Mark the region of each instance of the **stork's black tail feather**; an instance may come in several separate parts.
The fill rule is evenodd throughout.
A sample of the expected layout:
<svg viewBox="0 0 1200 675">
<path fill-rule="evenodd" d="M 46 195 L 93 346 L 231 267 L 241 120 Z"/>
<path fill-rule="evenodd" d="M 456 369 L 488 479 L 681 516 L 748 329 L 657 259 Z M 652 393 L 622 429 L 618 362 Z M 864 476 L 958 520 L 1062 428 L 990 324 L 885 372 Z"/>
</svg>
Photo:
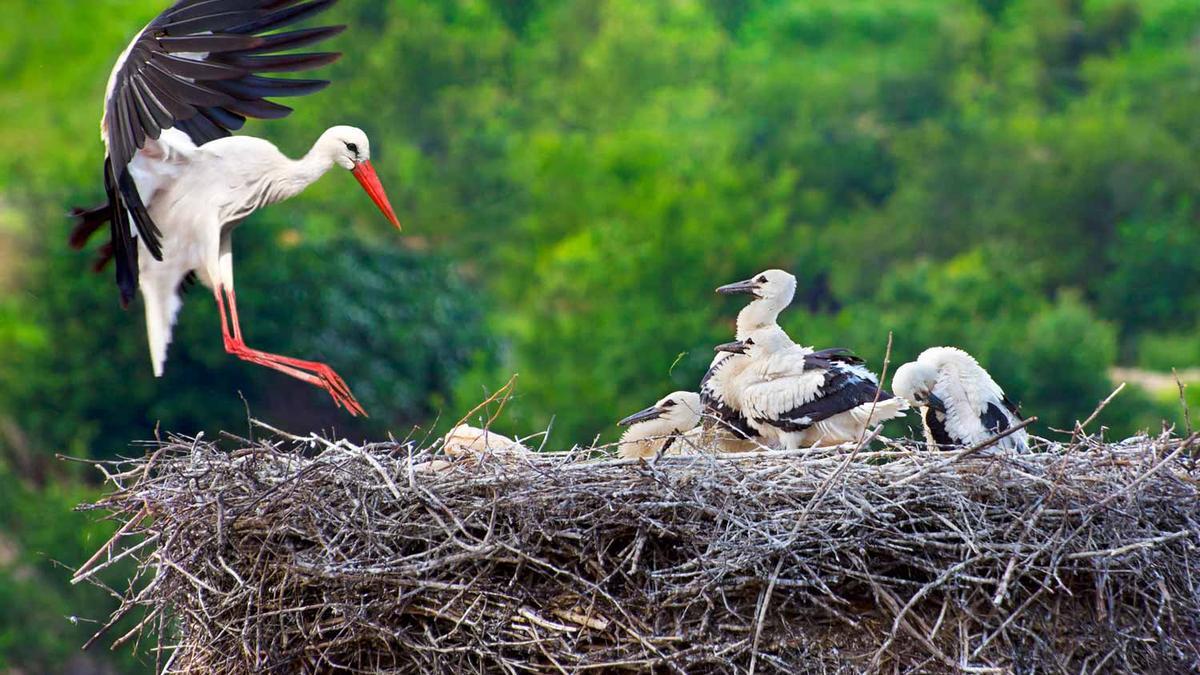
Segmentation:
<svg viewBox="0 0 1200 675">
<path fill-rule="evenodd" d="M 110 240 L 98 248 L 96 257 L 92 265 L 92 271 L 95 273 L 101 273 L 114 256 L 112 244 Z"/>
<path fill-rule="evenodd" d="M 68 242 L 71 249 L 82 250 L 97 230 L 113 220 L 113 207 L 110 202 L 99 206 L 88 209 L 77 207 L 72 208 L 71 216 L 77 220 L 71 232 Z M 101 273 L 114 256 L 114 243 L 110 240 L 99 247 L 96 252 L 96 257 L 92 264 L 91 268 L 94 273 Z"/>
<path fill-rule="evenodd" d="M 106 203 L 100 206 L 89 209 L 76 207 L 71 210 L 71 216 L 77 220 L 69 238 L 69 245 L 76 250 L 82 250 L 87 242 L 96 231 L 112 219 L 112 203 Z"/>
</svg>

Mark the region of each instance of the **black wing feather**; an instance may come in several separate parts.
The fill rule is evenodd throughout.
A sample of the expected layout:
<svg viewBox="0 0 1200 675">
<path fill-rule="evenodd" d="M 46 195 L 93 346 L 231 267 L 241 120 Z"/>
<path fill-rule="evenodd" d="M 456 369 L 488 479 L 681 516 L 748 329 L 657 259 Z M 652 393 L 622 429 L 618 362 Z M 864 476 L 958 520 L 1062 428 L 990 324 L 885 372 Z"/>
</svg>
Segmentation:
<svg viewBox="0 0 1200 675">
<path fill-rule="evenodd" d="M 219 126 L 229 130 L 239 130 L 245 125 L 246 118 L 219 107 L 209 107 L 202 110 L 204 116 L 212 121 Z"/>
<path fill-rule="evenodd" d="M 276 29 L 286 25 L 298 22 L 329 8 L 337 0 L 312 0 L 309 2 L 296 5 L 275 11 L 271 14 L 248 21 L 240 25 L 229 28 L 228 33 L 258 33 Z"/>
<path fill-rule="evenodd" d="M 279 119 L 287 116 L 292 112 L 292 108 L 266 100 L 239 100 L 223 107 L 227 110 L 244 117 L 260 119 Z"/>
<path fill-rule="evenodd" d="M 229 26 L 235 26 L 255 19 L 258 14 L 256 10 L 242 10 L 210 14 L 181 19 L 174 15 L 169 23 L 165 23 L 161 28 L 169 35 L 187 35 L 219 30 L 231 32 L 241 32 L 235 30 L 231 30 Z"/>
<path fill-rule="evenodd" d="M 241 50 L 242 53 L 252 55 L 297 48 L 315 43 L 341 33 L 346 27 L 342 25 L 316 28 L 277 33 L 260 38 L 259 46 Z"/>
<path fill-rule="evenodd" d="M 950 447 L 962 444 L 951 437 L 945 425 L 945 414 L 927 405 L 924 409 L 924 421 L 929 430 L 934 443 L 940 446 Z"/>
<path fill-rule="evenodd" d="M 248 50 L 260 46 L 260 39 L 249 35 L 240 35 L 218 34 L 190 36 L 186 35 L 171 35 L 163 34 L 155 39 L 156 51 L 160 50 L 168 53 L 187 53 L 204 52 L 215 54 Z"/>
<path fill-rule="evenodd" d="M 215 81 L 245 77 L 245 70 L 235 66 L 211 60 L 199 61 L 175 56 L 167 52 L 158 57 L 159 61 L 167 65 L 172 74 L 178 77 L 185 77 L 200 80 Z"/>
<path fill-rule="evenodd" d="M 211 82 L 210 86 L 214 89 L 241 100 L 252 101 L 261 98 L 283 96 L 298 96 L 310 94 L 321 90 L 328 86 L 329 81 L 319 80 L 283 79 L 248 76 L 237 80 Z"/>
<path fill-rule="evenodd" d="M 830 348 L 819 350 L 805 356 L 804 365 L 806 369 L 811 368 L 830 369 L 836 363 L 851 365 L 862 365 L 866 362 L 847 348 Z"/>
<path fill-rule="evenodd" d="M 783 413 L 777 420 L 759 420 L 789 432 L 803 431 L 816 423 L 864 404 L 894 398 L 891 393 L 879 388 L 878 383 L 847 368 L 835 365 L 826 375 L 825 381 L 812 400 Z"/>
<path fill-rule="evenodd" d="M 301 71 L 315 68 L 326 65 L 335 61 L 340 57 L 340 53 L 328 52 L 323 53 L 291 54 L 266 56 L 240 55 L 219 55 L 219 61 L 237 67 L 258 72 L 269 72 L 276 73 Z"/>
<path fill-rule="evenodd" d="M 117 179 L 110 159 L 105 159 L 105 188 L 110 206 L 110 227 L 112 247 L 115 261 L 116 277 L 122 306 L 127 308 L 132 299 L 137 287 L 136 273 L 138 252 L 132 236 L 128 213 L 124 208 L 112 208 L 111 205 L 120 205 L 116 185 Z"/>
<path fill-rule="evenodd" d="M 993 434 L 1001 433 L 1009 428 L 1010 424 L 1009 418 L 1001 408 L 994 403 L 989 402 L 983 413 L 980 415 L 980 419 L 985 429 L 989 430 Z"/>
<path fill-rule="evenodd" d="M 292 109 L 267 101 L 265 97 L 306 95 L 324 88 L 329 83 L 322 80 L 284 80 L 260 77 L 257 73 L 302 71 L 326 65 L 341 55 L 336 53 L 294 54 L 277 53 L 320 41 L 342 32 L 343 25 L 264 34 L 311 17 L 335 4 L 336 0 L 180 0 L 155 19 L 135 38 L 116 74 L 105 108 L 104 131 L 109 151 L 104 173 L 117 274 L 123 304 L 127 304 L 137 284 L 136 243 L 128 229 L 131 224 L 154 257 L 161 260 L 160 237 L 127 166 L 149 139 L 158 139 L 164 129 L 179 128 L 199 146 L 241 128 L 247 117 L 272 119 L 286 116 Z"/>
<path fill-rule="evenodd" d="M 245 0 L 193 0 L 189 2 L 178 3 L 163 13 L 163 18 L 172 22 L 177 22 L 194 18 L 236 10 L 246 5 Z"/>
<path fill-rule="evenodd" d="M 1024 421 L 1024 417 L 1020 412 L 1020 405 L 1012 401 L 1007 395 L 1002 395 L 1002 402 L 1004 405 L 1012 415 L 1013 419 L 1017 421 Z"/>
</svg>

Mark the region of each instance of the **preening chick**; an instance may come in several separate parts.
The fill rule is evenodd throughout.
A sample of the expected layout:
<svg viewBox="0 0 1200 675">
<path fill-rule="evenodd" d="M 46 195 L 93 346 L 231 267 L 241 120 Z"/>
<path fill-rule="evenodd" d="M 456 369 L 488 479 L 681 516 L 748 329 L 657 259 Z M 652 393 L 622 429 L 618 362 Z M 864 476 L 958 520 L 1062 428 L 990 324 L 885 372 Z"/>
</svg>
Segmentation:
<svg viewBox="0 0 1200 675">
<path fill-rule="evenodd" d="M 1023 421 L 1017 407 L 983 367 L 968 352 L 952 347 L 933 347 L 922 352 L 916 361 L 904 364 L 898 368 L 893 378 L 893 390 L 914 405 L 922 408 L 922 418 L 926 439 L 931 445 L 950 446 L 970 446 L 984 441 Z M 996 442 L 997 448 L 1022 450 L 1028 447 L 1028 433 L 1022 429 Z"/>
</svg>

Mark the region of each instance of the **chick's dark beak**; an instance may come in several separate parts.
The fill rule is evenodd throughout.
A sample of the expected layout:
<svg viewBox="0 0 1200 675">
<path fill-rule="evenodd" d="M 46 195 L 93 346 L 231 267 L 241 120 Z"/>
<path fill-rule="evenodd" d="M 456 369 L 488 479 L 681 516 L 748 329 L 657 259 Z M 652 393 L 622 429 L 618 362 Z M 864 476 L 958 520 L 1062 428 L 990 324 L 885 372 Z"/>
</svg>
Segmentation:
<svg viewBox="0 0 1200 675">
<path fill-rule="evenodd" d="M 747 346 L 744 342 L 739 340 L 721 344 L 714 347 L 714 351 L 719 352 L 725 352 L 737 354 L 745 354 L 747 350 Z"/>
<path fill-rule="evenodd" d="M 716 289 L 716 293 L 724 295 L 747 294 L 757 297 L 758 283 L 753 279 L 741 281 L 721 286 Z"/>
<path fill-rule="evenodd" d="M 631 415 L 617 422 L 619 426 L 629 426 L 636 423 L 647 421 L 659 418 L 663 411 L 655 405 L 645 409 Z"/>
<path fill-rule="evenodd" d="M 931 392 L 930 391 L 928 398 L 928 406 L 933 409 L 938 411 L 945 412 L 946 410 L 944 402 L 938 397 Z"/>
</svg>

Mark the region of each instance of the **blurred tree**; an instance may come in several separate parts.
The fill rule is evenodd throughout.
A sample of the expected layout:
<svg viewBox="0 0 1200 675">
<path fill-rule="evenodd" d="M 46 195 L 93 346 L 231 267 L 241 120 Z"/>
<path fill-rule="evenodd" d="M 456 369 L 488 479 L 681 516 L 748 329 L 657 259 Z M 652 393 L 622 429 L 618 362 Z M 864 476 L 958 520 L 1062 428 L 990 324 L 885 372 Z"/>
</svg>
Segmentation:
<svg viewBox="0 0 1200 675">
<path fill-rule="evenodd" d="M 1159 219 L 1125 221 L 1118 226 L 1115 243 L 1110 252 L 1112 270 L 1099 284 L 1100 308 L 1106 315 L 1137 334 L 1159 330 L 1177 330 L 1182 327 L 1195 325 L 1196 318 L 1200 316 L 1200 258 L 1194 254 L 1200 250 L 1200 228 L 1195 225 L 1196 217 L 1190 204 L 1185 204 L 1178 212 Z"/>
<path fill-rule="evenodd" d="M 74 566 L 82 563 L 115 532 L 115 525 L 73 512 L 76 505 L 94 496 L 87 490 L 62 482 L 33 487 L 0 462 L 0 672 L 67 672 L 68 663 L 77 665 L 109 663 L 124 673 L 153 672 L 144 655 L 134 656 L 126 649 L 117 654 L 81 654 L 79 649 L 99 627 L 97 619 L 106 620 L 113 608 L 112 599 L 105 591 L 86 583 L 74 586 L 65 582 Z M 140 619 L 130 616 L 116 626 L 114 636 L 121 636 Z M 120 563 L 109 578 L 121 578 Z M 66 472 L 54 472 L 61 481 Z"/>
<path fill-rule="evenodd" d="M 1023 343 L 1024 395 L 1022 399 L 1026 406 L 1026 414 L 1036 414 L 1045 426 L 1070 430 L 1076 420 L 1082 421 L 1114 388 L 1108 376 L 1107 366 L 1114 362 L 1116 354 L 1116 332 L 1111 325 L 1099 322 L 1076 294 L 1063 293 L 1053 306 L 1047 307 L 1032 317 Z"/>
</svg>

